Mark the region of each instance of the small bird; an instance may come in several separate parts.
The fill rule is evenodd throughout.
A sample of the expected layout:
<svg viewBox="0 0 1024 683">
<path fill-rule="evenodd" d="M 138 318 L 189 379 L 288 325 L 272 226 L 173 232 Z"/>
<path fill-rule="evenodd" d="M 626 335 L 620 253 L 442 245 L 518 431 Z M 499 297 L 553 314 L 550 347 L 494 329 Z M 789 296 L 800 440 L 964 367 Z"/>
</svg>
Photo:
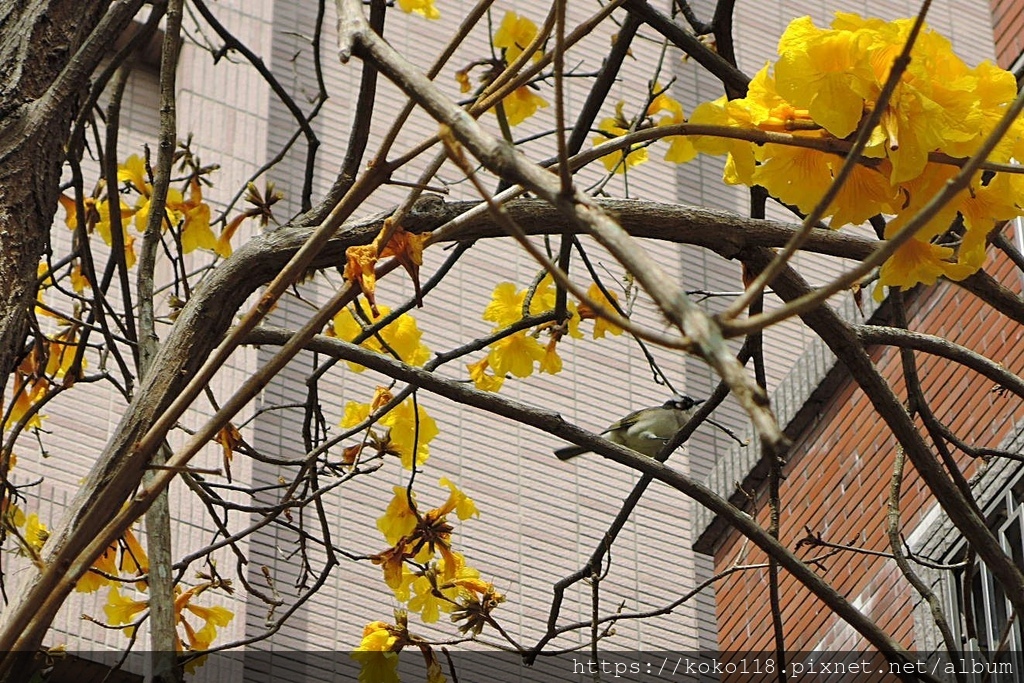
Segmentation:
<svg viewBox="0 0 1024 683">
<path fill-rule="evenodd" d="M 624 446 L 649 457 L 655 457 L 665 445 L 687 422 L 693 414 L 694 408 L 704 400 L 695 400 L 687 396 L 677 395 L 660 406 L 642 409 L 631 413 L 608 427 L 601 434 L 611 442 Z M 554 454 L 561 460 L 568 460 L 591 450 L 580 446 L 568 446 L 554 450 Z"/>
</svg>

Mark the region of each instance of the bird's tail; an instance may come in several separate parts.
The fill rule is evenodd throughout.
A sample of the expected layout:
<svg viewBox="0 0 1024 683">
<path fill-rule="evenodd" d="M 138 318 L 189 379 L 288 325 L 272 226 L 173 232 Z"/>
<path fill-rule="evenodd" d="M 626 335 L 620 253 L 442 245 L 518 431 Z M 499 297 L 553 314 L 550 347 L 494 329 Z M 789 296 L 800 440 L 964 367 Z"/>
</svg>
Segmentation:
<svg viewBox="0 0 1024 683">
<path fill-rule="evenodd" d="M 587 452 L 588 452 L 588 449 L 578 446 L 568 446 L 554 450 L 554 455 L 560 460 L 565 461 Z"/>
</svg>

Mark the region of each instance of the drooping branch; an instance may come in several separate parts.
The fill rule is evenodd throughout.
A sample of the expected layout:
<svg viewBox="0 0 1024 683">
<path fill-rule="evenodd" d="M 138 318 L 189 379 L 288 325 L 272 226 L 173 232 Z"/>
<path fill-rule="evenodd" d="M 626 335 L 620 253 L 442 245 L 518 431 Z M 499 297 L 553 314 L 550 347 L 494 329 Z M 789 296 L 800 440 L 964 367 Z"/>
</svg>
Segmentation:
<svg viewBox="0 0 1024 683">
<path fill-rule="evenodd" d="M 999 386 L 1008 390 L 1024 399 L 1024 380 L 1000 364 L 993 361 L 982 355 L 942 337 L 887 326 L 861 325 L 854 328 L 856 335 L 865 345 L 882 344 L 921 351 L 945 358 L 968 367 L 991 380 Z"/>
</svg>

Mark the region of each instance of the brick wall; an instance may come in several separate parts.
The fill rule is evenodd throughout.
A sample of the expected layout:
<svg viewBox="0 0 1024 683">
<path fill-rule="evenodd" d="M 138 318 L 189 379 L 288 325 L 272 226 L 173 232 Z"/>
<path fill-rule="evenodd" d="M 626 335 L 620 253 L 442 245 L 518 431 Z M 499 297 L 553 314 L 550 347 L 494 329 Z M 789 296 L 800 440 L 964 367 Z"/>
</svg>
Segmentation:
<svg viewBox="0 0 1024 683">
<path fill-rule="evenodd" d="M 889 552 L 885 531 L 888 491 L 897 443 L 872 408 L 865 394 L 848 377 L 822 408 L 819 419 L 808 428 L 793 446 L 781 491 L 781 541 L 791 549 L 810 531 L 833 543 L 848 544 L 871 551 Z M 994 392 L 992 382 L 969 370 L 939 358 L 917 354 L 922 388 L 936 416 L 971 444 L 996 448 L 1024 413 L 1019 400 Z M 941 336 L 985 355 L 1019 374 L 1024 368 L 1024 350 L 1021 327 L 948 282 L 924 291 L 911 306 L 911 329 Z M 918 599 L 890 559 L 858 553 L 842 552 L 823 561 L 817 570 L 842 594 L 906 646 L 914 647 L 912 610 Z M 736 572 L 717 585 L 720 646 L 724 649 L 751 650 L 770 649 L 773 644 L 766 569 Z M 780 578 L 787 649 L 856 649 L 864 645 L 858 635 L 832 615 L 821 602 L 784 572 Z M 901 505 L 904 534 L 910 534 L 934 505 L 917 474 L 908 463 L 904 481 Z M 766 561 L 764 554 L 735 535 L 722 543 L 715 556 L 715 571 Z M 906 395 L 898 351 L 892 348 L 872 348 L 873 361 L 901 397 Z M 995 261 L 986 268 L 1003 284 L 1020 292 L 1019 275 L 1007 261 Z M 968 476 L 976 472 L 979 465 L 961 454 L 958 461 Z M 825 549 L 804 547 L 796 552 L 805 560 L 823 555 Z M 767 526 L 766 501 L 758 500 L 760 521 Z"/>
<path fill-rule="evenodd" d="M 1000 66 L 1007 68 L 1013 63 L 1024 50 L 1024 3 L 1019 0 L 990 0 L 997 59 Z"/>
</svg>

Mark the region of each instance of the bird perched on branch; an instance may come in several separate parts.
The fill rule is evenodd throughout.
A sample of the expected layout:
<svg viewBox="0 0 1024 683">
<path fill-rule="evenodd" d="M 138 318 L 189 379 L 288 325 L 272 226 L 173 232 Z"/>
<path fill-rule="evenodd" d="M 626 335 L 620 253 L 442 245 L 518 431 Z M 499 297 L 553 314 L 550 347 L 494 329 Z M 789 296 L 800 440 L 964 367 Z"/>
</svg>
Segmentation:
<svg viewBox="0 0 1024 683">
<path fill-rule="evenodd" d="M 696 406 L 704 401 L 677 395 L 660 406 L 647 408 L 633 412 L 611 425 L 600 434 L 610 441 L 626 447 L 649 457 L 655 457 L 665 445 L 687 422 L 693 414 Z M 568 446 L 554 450 L 555 456 L 564 461 L 590 451 L 590 449 L 579 446 Z"/>
</svg>

